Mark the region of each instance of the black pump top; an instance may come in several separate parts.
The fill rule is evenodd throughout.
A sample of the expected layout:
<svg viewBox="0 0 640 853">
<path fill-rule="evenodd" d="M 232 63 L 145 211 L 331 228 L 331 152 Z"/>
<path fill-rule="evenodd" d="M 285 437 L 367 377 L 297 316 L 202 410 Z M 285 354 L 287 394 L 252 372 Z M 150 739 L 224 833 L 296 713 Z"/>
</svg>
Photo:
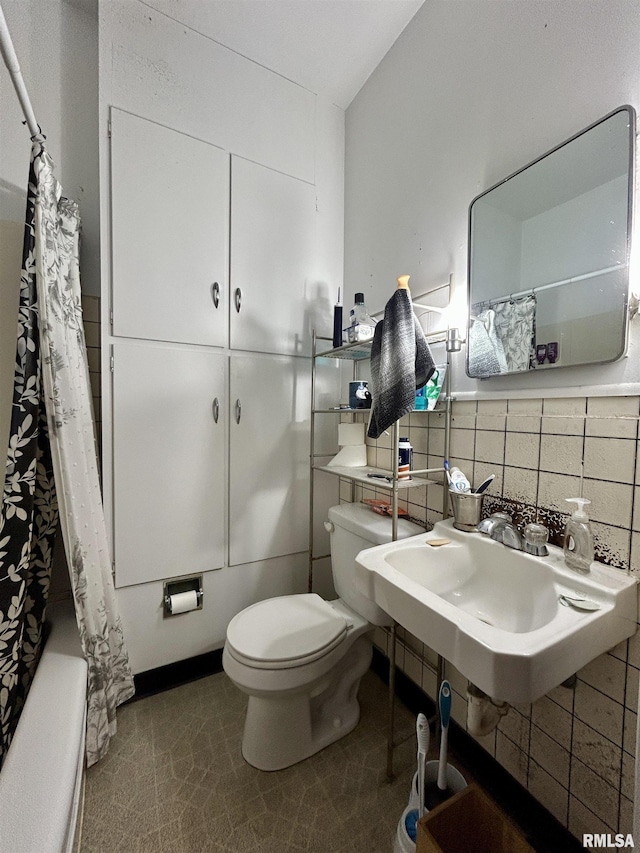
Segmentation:
<svg viewBox="0 0 640 853">
<path fill-rule="evenodd" d="M 355 296 L 355 304 L 364 304 L 364 294 L 362 293 L 356 293 Z"/>
</svg>

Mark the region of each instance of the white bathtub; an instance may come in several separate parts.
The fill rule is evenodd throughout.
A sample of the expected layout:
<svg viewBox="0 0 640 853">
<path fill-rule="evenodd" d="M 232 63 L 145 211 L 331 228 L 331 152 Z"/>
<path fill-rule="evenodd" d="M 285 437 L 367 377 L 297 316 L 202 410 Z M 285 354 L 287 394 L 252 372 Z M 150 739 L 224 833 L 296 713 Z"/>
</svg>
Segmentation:
<svg viewBox="0 0 640 853">
<path fill-rule="evenodd" d="M 81 796 L 84 762 L 87 666 L 81 652 L 73 605 L 69 602 L 51 604 L 46 611 L 50 632 L 11 745 L 0 774 L 0 853 L 71 853 L 81 812 Z"/>
</svg>

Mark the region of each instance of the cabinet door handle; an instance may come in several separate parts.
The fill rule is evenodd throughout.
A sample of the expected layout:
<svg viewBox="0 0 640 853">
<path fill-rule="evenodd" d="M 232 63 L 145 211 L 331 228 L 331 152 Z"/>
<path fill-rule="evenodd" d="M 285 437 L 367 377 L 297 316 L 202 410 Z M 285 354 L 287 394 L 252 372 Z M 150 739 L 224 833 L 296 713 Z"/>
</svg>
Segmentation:
<svg viewBox="0 0 640 853">
<path fill-rule="evenodd" d="M 242 295 L 241 290 L 239 287 L 235 289 L 234 297 L 235 299 L 235 305 L 237 313 L 240 313 L 241 307 Z"/>
<path fill-rule="evenodd" d="M 212 298 L 214 306 L 216 309 L 219 307 L 220 297 L 220 286 L 217 281 L 212 284 Z"/>
<path fill-rule="evenodd" d="M 213 401 L 212 406 L 212 410 L 214 422 L 217 424 L 219 419 L 219 414 L 220 408 L 219 404 L 219 400 L 216 396 Z"/>
<path fill-rule="evenodd" d="M 235 405 L 235 415 L 236 423 L 239 424 L 241 419 L 241 404 L 240 399 L 237 399 Z"/>
</svg>

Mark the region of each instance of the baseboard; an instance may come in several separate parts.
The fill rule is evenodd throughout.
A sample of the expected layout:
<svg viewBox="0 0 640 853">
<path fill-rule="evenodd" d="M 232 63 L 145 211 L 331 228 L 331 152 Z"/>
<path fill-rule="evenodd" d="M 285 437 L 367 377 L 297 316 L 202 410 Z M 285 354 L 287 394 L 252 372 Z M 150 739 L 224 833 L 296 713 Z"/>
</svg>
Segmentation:
<svg viewBox="0 0 640 853">
<path fill-rule="evenodd" d="M 449 746 L 456 759 L 514 822 L 525 836 L 529 844 L 539 853 L 577 853 L 584 850 L 582 844 L 494 758 L 459 725 L 452 719 L 449 729 Z M 396 695 L 410 711 L 416 715 L 421 712 L 430 717 L 435 713 L 435 703 L 401 671 L 396 670 Z M 371 669 L 388 684 L 389 659 L 375 647 Z"/>
<path fill-rule="evenodd" d="M 136 693 L 128 702 L 133 702 L 161 692 L 222 671 L 222 649 L 214 651 L 143 672 L 134 676 L 134 681 Z"/>
</svg>

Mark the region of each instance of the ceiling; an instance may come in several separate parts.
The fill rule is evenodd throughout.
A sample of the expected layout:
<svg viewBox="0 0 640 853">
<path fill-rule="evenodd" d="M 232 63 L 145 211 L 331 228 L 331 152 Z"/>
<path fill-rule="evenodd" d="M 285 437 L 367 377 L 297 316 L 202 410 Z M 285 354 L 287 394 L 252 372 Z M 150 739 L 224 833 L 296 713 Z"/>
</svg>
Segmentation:
<svg viewBox="0 0 640 853">
<path fill-rule="evenodd" d="M 345 110 L 425 0 L 142 0 L 149 6 L 177 20 L 221 44 L 326 98 Z"/>
</svg>

